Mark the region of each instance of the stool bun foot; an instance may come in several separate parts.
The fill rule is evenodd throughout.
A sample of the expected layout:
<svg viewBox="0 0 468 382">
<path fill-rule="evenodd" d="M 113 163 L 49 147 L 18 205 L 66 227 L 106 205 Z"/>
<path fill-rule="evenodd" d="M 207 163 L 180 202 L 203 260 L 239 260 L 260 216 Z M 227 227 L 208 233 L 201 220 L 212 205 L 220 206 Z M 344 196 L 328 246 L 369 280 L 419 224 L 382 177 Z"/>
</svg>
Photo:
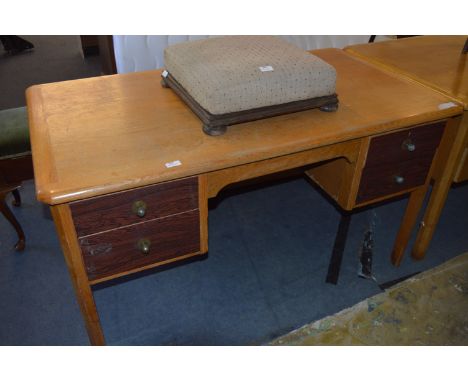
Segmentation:
<svg viewBox="0 0 468 382">
<path fill-rule="evenodd" d="M 160 83 L 163 88 L 169 88 L 168 82 L 167 84 L 165 77 L 164 79 L 164 77 L 162 78 L 161 79 Z"/>
<path fill-rule="evenodd" d="M 203 126 L 203 130 L 207 135 L 214 136 L 219 136 L 225 134 L 226 130 L 227 130 L 227 126 L 222 126 L 212 127 L 204 124 Z"/>
<path fill-rule="evenodd" d="M 338 102 L 334 102 L 336 103 L 327 104 L 320 107 L 319 109 L 324 112 L 334 112 L 338 110 Z"/>
</svg>

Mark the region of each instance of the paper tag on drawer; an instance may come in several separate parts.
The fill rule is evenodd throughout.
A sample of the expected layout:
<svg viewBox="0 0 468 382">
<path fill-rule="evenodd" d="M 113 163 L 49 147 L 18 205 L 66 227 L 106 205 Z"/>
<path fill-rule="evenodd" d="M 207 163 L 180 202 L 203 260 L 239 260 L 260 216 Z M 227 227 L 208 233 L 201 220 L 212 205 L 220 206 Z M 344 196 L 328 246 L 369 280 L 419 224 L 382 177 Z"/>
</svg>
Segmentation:
<svg viewBox="0 0 468 382">
<path fill-rule="evenodd" d="M 448 103 L 443 103 L 438 105 L 439 110 L 444 110 L 450 108 L 458 106 L 455 103 L 451 102 L 446 102 Z"/>
<path fill-rule="evenodd" d="M 167 70 L 164 70 L 162 73 L 162 77 L 166 78 L 168 75 L 169 74 Z"/>
<path fill-rule="evenodd" d="M 177 167 L 175 166 L 180 166 L 182 164 L 180 160 L 176 160 L 174 161 L 165 163 L 165 166 L 168 168 Z"/>
</svg>

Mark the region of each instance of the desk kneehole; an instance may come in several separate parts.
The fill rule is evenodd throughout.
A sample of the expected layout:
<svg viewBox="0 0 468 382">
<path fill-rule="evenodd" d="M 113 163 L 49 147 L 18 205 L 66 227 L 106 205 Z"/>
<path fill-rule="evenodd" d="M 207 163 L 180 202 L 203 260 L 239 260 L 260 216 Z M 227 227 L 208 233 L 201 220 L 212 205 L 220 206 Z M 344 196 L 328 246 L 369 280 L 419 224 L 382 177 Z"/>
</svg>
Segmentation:
<svg viewBox="0 0 468 382">
<path fill-rule="evenodd" d="M 92 284 L 196 255 L 206 252 L 206 238 L 201 236 L 205 206 L 199 204 L 199 177 L 192 177 L 98 197 L 78 202 L 70 203 L 70 207 L 86 272 L 89 280 Z"/>
</svg>

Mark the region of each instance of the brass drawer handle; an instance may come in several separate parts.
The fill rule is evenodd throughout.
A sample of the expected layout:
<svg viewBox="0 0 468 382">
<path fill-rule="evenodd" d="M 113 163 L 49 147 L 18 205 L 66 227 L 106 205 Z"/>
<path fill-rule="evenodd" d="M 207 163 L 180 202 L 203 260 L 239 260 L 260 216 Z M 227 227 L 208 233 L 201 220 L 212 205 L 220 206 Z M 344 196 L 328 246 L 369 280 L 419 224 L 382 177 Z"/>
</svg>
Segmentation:
<svg viewBox="0 0 468 382">
<path fill-rule="evenodd" d="M 396 175 L 398 176 L 394 176 L 395 183 L 399 184 L 399 185 L 403 184 L 405 180 L 404 177 L 400 176 Z"/>
<path fill-rule="evenodd" d="M 139 239 L 137 243 L 137 246 L 141 253 L 144 254 L 148 254 L 150 253 L 151 241 L 148 239 Z"/>
<path fill-rule="evenodd" d="M 132 210 L 137 216 L 143 218 L 146 214 L 147 207 L 146 203 L 140 200 L 133 203 Z"/>
<path fill-rule="evenodd" d="M 414 152 L 416 148 L 415 144 L 410 140 L 412 139 L 406 139 L 402 144 L 402 149 L 406 150 L 410 152 Z"/>
</svg>

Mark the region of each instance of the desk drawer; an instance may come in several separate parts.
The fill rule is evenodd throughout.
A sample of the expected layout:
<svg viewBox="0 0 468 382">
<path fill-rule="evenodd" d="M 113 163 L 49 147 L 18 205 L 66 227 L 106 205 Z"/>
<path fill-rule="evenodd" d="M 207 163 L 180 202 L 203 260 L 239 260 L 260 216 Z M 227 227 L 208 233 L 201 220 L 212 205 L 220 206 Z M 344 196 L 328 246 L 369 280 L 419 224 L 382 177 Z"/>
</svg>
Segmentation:
<svg viewBox="0 0 468 382">
<path fill-rule="evenodd" d="M 445 122 L 438 122 L 412 128 L 404 131 L 385 135 L 373 138 L 370 143 L 365 166 L 362 172 L 360 184 L 356 200 L 358 204 L 404 191 L 424 184 L 433 160 L 434 155 L 439 144 L 444 130 Z"/>
<path fill-rule="evenodd" d="M 410 161 L 416 158 L 432 158 L 438 146 L 442 136 L 446 122 L 442 121 L 419 126 L 403 131 L 380 136 L 372 138 L 367 157 L 366 166 L 379 166 L 386 163 L 400 163 L 404 161 Z"/>
<path fill-rule="evenodd" d="M 368 167 L 364 168 L 356 202 L 359 203 L 378 198 L 383 196 L 395 194 L 424 184 L 431 164 L 432 158 L 427 159 L 421 158 L 410 161 L 402 162 L 396 164 L 392 163 L 383 164 L 380 166 Z"/>
<path fill-rule="evenodd" d="M 86 270 L 90 281 L 101 278 L 110 276 L 165 261 L 192 254 L 197 254 L 200 250 L 199 210 L 194 210 L 164 218 L 157 219 L 86 237 L 79 239 Z"/>
<path fill-rule="evenodd" d="M 70 203 L 70 206 L 78 237 L 84 236 L 125 226 L 171 215 L 198 208 L 198 177 L 182 179 L 113 194 Z"/>
</svg>

